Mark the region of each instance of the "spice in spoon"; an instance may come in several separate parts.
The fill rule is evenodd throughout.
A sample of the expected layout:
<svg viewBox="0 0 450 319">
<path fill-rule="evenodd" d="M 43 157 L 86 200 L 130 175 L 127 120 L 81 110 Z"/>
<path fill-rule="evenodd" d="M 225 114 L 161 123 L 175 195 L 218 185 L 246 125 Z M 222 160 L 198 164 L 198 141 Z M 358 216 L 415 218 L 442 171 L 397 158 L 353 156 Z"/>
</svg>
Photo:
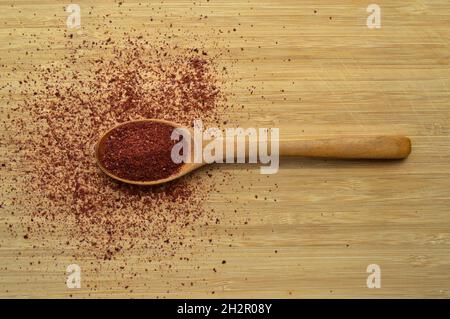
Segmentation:
<svg viewBox="0 0 450 319">
<path fill-rule="evenodd" d="M 183 163 L 178 164 L 173 162 L 171 155 L 171 151 L 177 141 L 171 140 L 171 135 L 174 127 L 162 122 L 138 121 L 140 122 L 132 122 L 121 125 L 109 132 L 98 151 L 99 160 L 103 167 L 118 177 L 128 180 L 137 181 L 150 181 L 168 178 L 179 171 Z"/>
</svg>

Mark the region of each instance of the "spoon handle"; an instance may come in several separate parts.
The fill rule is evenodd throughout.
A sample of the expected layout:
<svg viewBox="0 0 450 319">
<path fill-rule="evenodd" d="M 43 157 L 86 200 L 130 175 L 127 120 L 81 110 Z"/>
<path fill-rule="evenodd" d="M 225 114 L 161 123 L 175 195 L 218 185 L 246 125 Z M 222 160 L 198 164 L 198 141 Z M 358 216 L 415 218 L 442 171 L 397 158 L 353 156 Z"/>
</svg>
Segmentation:
<svg viewBox="0 0 450 319">
<path fill-rule="evenodd" d="M 410 139 L 404 136 L 381 136 L 341 137 L 309 139 L 282 139 L 279 144 L 280 156 L 296 156 L 313 157 L 330 158 L 353 159 L 402 159 L 407 157 L 411 151 L 411 143 Z"/>
</svg>

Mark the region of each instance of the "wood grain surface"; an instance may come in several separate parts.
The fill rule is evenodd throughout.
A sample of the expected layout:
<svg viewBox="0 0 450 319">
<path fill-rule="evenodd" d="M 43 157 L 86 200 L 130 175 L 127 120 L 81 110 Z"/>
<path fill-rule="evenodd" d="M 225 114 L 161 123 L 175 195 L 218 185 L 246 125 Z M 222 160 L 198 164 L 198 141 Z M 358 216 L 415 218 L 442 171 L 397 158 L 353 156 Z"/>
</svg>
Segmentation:
<svg viewBox="0 0 450 319">
<path fill-rule="evenodd" d="M 190 263 L 175 260 L 170 271 L 144 271 L 149 265 L 141 263 L 138 256 L 127 256 L 128 264 L 133 264 L 133 273 L 112 271 L 115 261 L 105 262 L 92 259 L 73 260 L 69 256 L 50 249 L 32 249 L 32 243 L 10 235 L 6 225 L 16 223 L 23 212 L 20 207 L 8 208 L 9 198 L 2 192 L 0 216 L 0 296 L 9 298 L 28 297 L 160 297 L 258 297 L 293 298 L 316 297 L 326 298 L 345 297 L 450 297 L 450 2 L 444 0 L 426 1 L 375 1 L 381 8 L 381 29 L 368 29 L 366 7 L 373 1 L 226 0 L 184 1 L 171 0 L 151 1 L 80 1 L 82 28 L 73 35 L 89 39 L 99 37 L 102 31 L 92 26 L 108 13 L 112 27 L 147 28 L 149 32 L 177 27 L 196 34 L 215 28 L 225 31 L 213 40 L 229 49 L 235 63 L 224 59 L 221 63 L 228 65 L 233 82 L 230 103 L 246 106 L 227 115 L 243 126 L 280 128 L 281 135 L 287 138 L 297 135 L 328 137 L 343 135 L 398 134 L 410 136 L 414 147 L 408 160 L 395 162 L 343 161 L 300 159 L 283 160 L 278 174 L 263 177 L 256 166 L 224 165 L 215 171 L 216 178 L 225 173 L 232 175 L 205 203 L 236 224 L 230 229 L 227 223 L 209 226 L 216 233 L 214 249 L 204 254 L 202 233 L 195 234 L 199 240 L 198 248 L 190 253 Z M 25 51 L 42 48 L 32 56 L 42 62 L 55 60 L 64 48 L 58 45 L 49 46 L 47 41 L 60 39 L 66 28 L 67 13 L 63 9 L 70 1 L 0 1 L 0 64 L 13 68 Z M 66 266 L 72 263 L 80 264 L 82 271 L 82 289 L 67 289 L 66 284 Z M 381 267 L 381 289 L 369 289 L 366 283 L 370 263 Z M 25 62 L 12 73 L 0 75 L 1 85 L 22 78 L 30 69 Z M 2 91 L 0 105 L 3 110 L 26 97 L 18 95 L 7 106 L 8 95 Z M 249 223 L 241 223 L 230 209 L 235 206 Z M 22 174 L 22 167 L 17 167 L 12 172 L 1 169 L 0 174 Z M 0 160 L 5 162 L 7 145 L 2 144 Z M 15 188 L 11 185 L 1 185 L 2 190 Z M 101 271 L 89 271 L 101 263 Z"/>
</svg>

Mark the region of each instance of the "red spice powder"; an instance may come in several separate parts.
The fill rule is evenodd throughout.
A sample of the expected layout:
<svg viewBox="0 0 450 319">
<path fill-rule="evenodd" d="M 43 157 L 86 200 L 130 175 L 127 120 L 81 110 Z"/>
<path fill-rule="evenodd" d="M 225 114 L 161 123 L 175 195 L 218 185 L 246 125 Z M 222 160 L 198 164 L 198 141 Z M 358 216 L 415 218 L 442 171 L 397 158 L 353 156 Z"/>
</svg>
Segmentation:
<svg viewBox="0 0 450 319">
<path fill-rule="evenodd" d="M 179 248 L 191 246 L 191 229 L 209 224 L 217 218 L 213 211 L 205 208 L 204 202 L 215 186 L 211 179 L 202 177 L 201 172 L 158 187 L 140 187 L 117 182 L 104 174 L 97 166 L 94 149 L 101 134 L 120 123 L 149 118 L 164 119 L 191 126 L 194 119 L 201 119 L 208 124 L 218 123 L 227 104 L 220 86 L 225 69 L 219 66 L 217 58 L 198 48 L 180 47 L 179 43 L 168 42 L 166 35 L 160 40 L 136 34 L 114 32 L 116 39 L 90 40 L 74 37 L 63 43 L 66 55 L 50 63 L 32 59 L 32 51 L 25 61 L 33 71 L 20 80 L 18 89 L 15 81 L 8 89 L 14 102 L 16 96 L 26 97 L 10 114 L 3 131 L 9 133 L 12 126 L 17 134 L 4 135 L 4 141 L 13 148 L 9 154 L 12 162 L 17 162 L 24 174 L 4 183 L 21 186 L 11 188 L 12 207 L 19 205 L 26 214 L 20 216 L 24 232 L 15 228 L 14 232 L 37 245 L 45 246 L 50 240 L 53 251 L 69 252 L 74 257 L 86 255 L 104 259 L 112 259 L 117 255 L 142 253 L 153 258 L 164 258 L 174 255 Z M 18 189 L 22 190 L 20 197 L 16 195 Z M 147 178 L 147 173 L 136 178 Z"/>
<path fill-rule="evenodd" d="M 175 128 L 165 123 L 157 122 L 142 121 L 140 122 L 131 122 L 118 126 L 107 135 L 99 147 L 98 157 L 103 167 L 115 175 L 121 178 L 134 181 L 152 181 L 167 178 L 179 171 L 183 164 L 174 163 L 171 157 L 171 151 L 177 141 L 171 140 L 171 134 Z"/>
</svg>

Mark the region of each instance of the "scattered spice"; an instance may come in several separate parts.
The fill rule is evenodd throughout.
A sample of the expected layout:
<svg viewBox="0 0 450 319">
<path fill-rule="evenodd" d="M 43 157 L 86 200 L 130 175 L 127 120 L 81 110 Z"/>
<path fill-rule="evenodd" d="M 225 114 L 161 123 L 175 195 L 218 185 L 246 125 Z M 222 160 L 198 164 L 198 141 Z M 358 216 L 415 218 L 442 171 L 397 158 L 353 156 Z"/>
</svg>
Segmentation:
<svg viewBox="0 0 450 319">
<path fill-rule="evenodd" d="M 117 182 L 103 174 L 96 164 L 94 149 L 100 135 L 115 125 L 129 121 L 150 118 L 167 119 L 190 127 L 195 119 L 201 119 L 206 123 L 220 125 L 220 115 L 227 106 L 221 86 L 226 70 L 218 65 L 218 56 L 210 56 L 206 50 L 196 47 L 181 46 L 166 35 L 160 40 L 144 36 L 136 32 L 117 34 L 92 41 L 73 38 L 64 44 L 66 55 L 53 62 L 34 61 L 30 66 L 34 69 L 19 81 L 19 90 L 12 83 L 8 91 L 27 98 L 17 104 L 4 123 L 4 132 L 9 132 L 12 126 L 17 133 L 4 135 L 4 140 L 11 148 L 7 157 L 25 173 L 5 183 L 12 185 L 21 185 L 21 197 L 14 196 L 12 207 L 19 205 L 26 207 L 27 215 L 20 216 L 26 233 L 23 238 L 45 245 L 49 237 L 54 238 L 51 249 L 66 251 L 69 243 L 74 256 L 85 255 L 111 260 L 118 254 L 127 254 L 137 250 L 163 258 L 172 255 L 181 247 L 189 247 L 193 239 L 189 234 L 196 225 L 200 226 L 216 219 L 213 211 L 204 207 L 205 198 L 214 188 L 214 184 L 197 174 L 157 187 L 140 187 Z M 146 173 L 135 178 L 148 178 Z M 11 232 L 16 234 L 21 232 L 15 228 Z M 12 187 L 11 191 L 14 195 L 18 190 Z"/>
<path fill-rule="evenodd" d="M 107 135 L 99 148 L 99 160 L 106 169 L 121 178 L 134 181 L 152 181 L 167 178 L 179 171 L 182 165 L 174 163 L 171 157 L 171 150 L 177 141 L 171 140 L 171 134 L 174 128 L 168 124 L 157 122 L 146 122 L 131 122 L 117 127 Z"/>
<path fill-rule="evenodd" d="M 201 119 L 208 126 L 238 126 L 225 98 L 225 92 L 241 111 L 247 108 L 243 101 L 258 97 L 257 92 L 265 92 L 265 84 L 258 81 L 242 91 L 241 85 L 250 77 L 259 80 L 257 64 L 266 59 L 263 51 L 260 57 L 242 61 L 245 65 L 256 67 L 249 73 L 227 75 L 228 69 L 235 73 L 234 62 L 238 64 L 234 39 L 231 43 L 213 21 L 196 21 L 194 28 L 180 24 L 179 16 L 174 16 L 168 7 L 139 2 L 140 12 L 149 18 L 143 21 L 128 15 L 129 10 L 91 6 L 80 29 L 67 31 L 65 17 L 56 14 L 38 28 L 11 28 L 0 62 L 1 76 L 0 92 L 3 99 L 0 136 L 2 141 L 0 180 L 2 187 L 1 210 L 4 227 L 12 236 L 0 239 L 0 245 L 8 250 L 15 261 L 13 269 L 39 275 L 39 280 L 51 281 L 71 262 L 80 263 L 85 277 L 84 289 L 116 292 L 126 286 L 138 285 L 142 289 L 153 287 L 155 278 L 169 289 L 161 289 L 160 294 L 184 291 L 176 274 L 175 280 L 168 274 L 181 271 L 179 261 L 191 263 L 190 268 L 198 273 L 199 278 L 184 279 L 195 281 L 197 289 L 202 289 L 202 275 L 206 269 L 202 252 L 214 252 L 223 235 L 233 241 L 250 220 L 246 215 L 253 210 L 251 202 L 239 203 L 237 208 L 230 192 L 218 196 L 216 186 L 223 183 L 235 190 L 236 196 L 245 189 L 251 194 L 255 187 L 245 184 L 228 185 L 226 178 L 234 174 L 210 166 L 182 179 L 157 187 L 138 187 L 117 182 L 101 173 L 95 161 L 94 146 L 102 133 L 120 123 L 146 118 L 160 118 L 191 126 L 193 119 Z M 8 14 L 22 20 L 28 11 L 11 4 Z M 95 279 L 98 274 L 111 276 L 110 285 Z M 180 15 L 192 17 L 198 13 L 187 7 Z M 12 283 L 5 286 L 6 293 L 19 293 Z M 267 97 L 261 96 L 266 104 L 276 102 Z M 242 115 L 250 120 L 251 109 Z M 219 216 L 222 227 L 215 227 Z M 239 92 L 240 97 L 233 97 L 231 92 Z M 33 267 L 27 266 L 31 257 Z M 257 50 L 266 50 L 259 44 Z M 236 82 L 239 89 L 232 89 Z"/>
</svg>

